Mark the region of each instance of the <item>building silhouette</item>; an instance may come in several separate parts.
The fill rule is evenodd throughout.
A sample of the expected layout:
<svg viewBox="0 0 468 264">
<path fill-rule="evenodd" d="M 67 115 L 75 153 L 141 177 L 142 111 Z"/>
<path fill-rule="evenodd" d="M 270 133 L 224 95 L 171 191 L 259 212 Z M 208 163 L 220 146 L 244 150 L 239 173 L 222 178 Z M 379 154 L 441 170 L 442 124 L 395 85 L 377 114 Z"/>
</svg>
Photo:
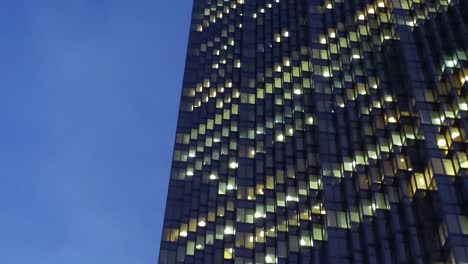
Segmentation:
<svg viewBox="0 0 468 264">
<path fill-rule="evenodd" d="M 468 263 L 468 25 L 468 0 L 195 0 L 194 4 L 166 210 L 159 259 L 161 263 Z"/>
</svg>

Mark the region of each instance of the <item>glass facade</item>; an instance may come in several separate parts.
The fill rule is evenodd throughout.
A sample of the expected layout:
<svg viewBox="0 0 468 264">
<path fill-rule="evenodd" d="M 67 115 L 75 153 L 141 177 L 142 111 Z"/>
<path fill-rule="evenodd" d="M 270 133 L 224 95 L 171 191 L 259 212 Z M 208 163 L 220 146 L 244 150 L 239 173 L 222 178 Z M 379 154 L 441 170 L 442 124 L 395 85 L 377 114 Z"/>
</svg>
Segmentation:
<svg viewBox="0 0 468 264">
<path fill-rule="evenodd" d="M 194 0 L 190 35 L 160 254 L 158 263 L 468 263 L 468 0 Z"/>
</svg>

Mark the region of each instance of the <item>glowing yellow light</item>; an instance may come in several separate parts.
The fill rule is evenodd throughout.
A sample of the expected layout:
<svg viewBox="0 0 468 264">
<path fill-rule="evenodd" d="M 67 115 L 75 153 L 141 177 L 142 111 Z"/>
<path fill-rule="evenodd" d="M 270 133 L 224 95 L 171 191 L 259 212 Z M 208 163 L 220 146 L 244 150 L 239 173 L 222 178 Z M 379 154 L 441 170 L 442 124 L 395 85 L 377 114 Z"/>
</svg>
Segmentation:
<svg viewBox="0 0 468 264">
<path fill-rule="evenodd" d="M 187 171 L 187 175 L 189 176 L 193 176 L 194 175 L 193 171 Z"/>
<path fill-rule="evenodd" d="M 178 234 L 182 237 L 186 237 L 187 236 L 187 232 L 186 231 L 182 231 Z"/>
<path fill-rule="evenodd" d="M 258 190 L 258 193 L 262 195 L 264 194 L 263 189 L 264 188 L 262 188 Z"/>
<path fill-rule="evenodd" d="M 363 14 L 360 14 L 358 17 L 359 20 L 365 20 L 365 18 Z"/>
<path fill-rule="evenodd" d="M 277 140 L 279 141 L 283 141 L 284 140 L 284 136 L 281 134 L 277 136 Z"/>
<path fill-rule="evenodd" d="M 236 162 L 231 162 L 229 165 L 230 168 L 233 169 L 237 168 L 238 167 L 238 163 Z"/>
<path fill-rule="evenodd" d="M 389 117 L 388 121 L 391 123 L 396 123 L 396 119 L 393 117 Z"/>
<path fill-rule="evenodd" d="M 268 263 L 272 263 L 273 262 L 273 258 L 271 256 L 267 255 L 265 258 L 265 261 Z"/>
<path fill-rule="evenodd" d="M 226 188 L 228 189 L 226 190 L 233 190 L 234 188 L 234 186 L 230 184 L 229 185 L 228 184 Z"/>
<path fill-rule="evenodd" d="M 439 147 L 445 147 L 446 145 L 446 140 L 442 138 L 438 139 L 437 143 Z"/>
<path fill-rule="evenodd" d="M 303 246 L 305 246 L 307 244 L 305 240 L 303 239 L 300 240 L 300 245 Z"/>
<path fill-rule="evenodd" d="M 352 57 L 354 59 L 360 59 L 360 55 L 358 54 L 353 54 Z"/>
<path fill-rule="evenodd" d="M 201 220 L 198 224 L 198 226 L 203 227 L 207 226 L 206 225 L 206 222 L 202 220 L 202 222 Z"/>
<path fill-rule="evenodd" d="M 446 66 L 449 67 L 453 67 L 457 64 L 457 60 L 449 60 L 447 61 L 446 62 Z"/>
<path fill-rule="evenodd" d="M 294 89 L 294 94 L 299 95 L 302 93 L 300 89 Z"/>
<path fill-rule="evenodd" d="M 382 7 L 381 8 L 385 7 L 385 6 L 384 2 L 379 2 L 378 5 L 378 7 Z"/>
<path fill-rule="evenodd" d="M 467 111 L 468 109 L 468 104 L 466 103 L 461 103 L 459 104 L 460 110 L 462 110 Z"/>
<path fill-rule="evenodd" d="M 460 133 L 457 131 L 455 131 L 451 133 L 452 140 L 453 139 L 454 139 L 460 136 Z"/>
<path fill-rule="evenodd" d="M 234 234 L 234 230 L 230 227 L 226 227 L 224 231 L 224 235 L 225 234 L 229 235 Z"/>
<path fill-rule="evenodd" d="M 326 44 L 327 42 L 325 37 L 323 37 L 320 39 L 320 43 L 322 44 Z"/>
<path fill-rule="evenodd" d="M 369 8 L 368 11 L 369 14 L 374 14 L 375 12 L 373 8 Z"/>
<path fill-rule="evenodd" d="M 275 42 L 280 42 L 281 40 L 280 35 L 279 34 L 275 36 Z"/>
<path fill-rule="evenodd" d="M 212 174 L 210 176 L 210 180 L 216 180 L 217 179 L 216 175 Z"/>
<path fill-rule="evenodd" d="M 332 9 L 332 4 L 330 3 L 329 2 L 326 6 L 327 9 Z"/>
</svg>

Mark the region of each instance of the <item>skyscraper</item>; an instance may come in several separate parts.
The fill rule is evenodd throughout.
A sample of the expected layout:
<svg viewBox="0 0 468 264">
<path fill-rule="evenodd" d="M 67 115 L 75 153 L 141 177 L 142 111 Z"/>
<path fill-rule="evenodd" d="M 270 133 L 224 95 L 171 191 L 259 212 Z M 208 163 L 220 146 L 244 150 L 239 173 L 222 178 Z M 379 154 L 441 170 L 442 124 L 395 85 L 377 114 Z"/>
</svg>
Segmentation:
<svg viewBox="0 0 468 264">
<path fill-rule="evenodd" d="M 194 0 L 192 20 L 159 262 L 169 263 L 468 263 L 468 0 Z"/>
</svg>

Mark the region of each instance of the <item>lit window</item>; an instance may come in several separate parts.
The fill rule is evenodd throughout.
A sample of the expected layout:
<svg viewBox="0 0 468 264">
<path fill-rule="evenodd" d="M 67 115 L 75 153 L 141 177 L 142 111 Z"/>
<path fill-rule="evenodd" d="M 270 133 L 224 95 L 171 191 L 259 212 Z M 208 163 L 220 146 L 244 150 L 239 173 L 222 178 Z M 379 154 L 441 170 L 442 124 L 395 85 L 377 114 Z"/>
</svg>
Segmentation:
<svg viewBox="0 0 468 264">
<path fill-rule="evenodd" d="M 261 218 L 266 216 L 267 215 L 260 213 L 262 212 L 255 212 L 255 216 L 254 214 L 255 218 Z"/>
<path fill-rule="evenodd" d="M 437 144 L 439 148 L 441 148 L 446 149 L 447 147 L 447 143 L 444 137 L 442 136 L 444 135 L 438 135 L 437 138 Z"/>
<path fill-rule="evenodd" d="M 267 255 L 265 258 L 265 262 L 268 263 L 275 263 L 276 261 L 275 262 L 275 257 L 272 255 Z"/>
<path fill-rule="evenodd" d="M 275 42 L 280 42 L 281 40 L 280 34 L 276 33 L 275 32 L 274 37 Z"/>
<path fill-rule="evenodd" d="M 233 257 L 233 248 L 225 248 L 224 251 L 224 259 L 232 259 Z"/>
<path fill-rule="evenodd" d="M 224 231 L 224 234 L 229 235 L 231 235 L 235 233 L 234 229 L 232 227 L 228 226 L 227 226 Z"/>
<path fill-rule="evenodd" d="M 451 68 L 456 66 L 457 64 L 457 60 L 455 59 L 446 59 L 445 62 L 446 67 L 447 67 Z"/>
<path fill-rule="evenodd" d="M 462 103 L 459 103 L 459 106 L 460 110 L 467 111 L 468 111 L 468 104 L 464 102 L 460 102 Z"/>
<path fill-rule="evenodd" d="M 452 132 L 451 133 L 451 138 L 453 139 L 457 139 L 460 135 L 460 131 L 459 133 L 458 129 L 454 128 Z"/>
<path fill-rule="evenodd" d="M 283 141 L 284 140 L 284 136 L 281 134 L 280 133 L 277 137 L 277 141 Z"/>
</svg>

